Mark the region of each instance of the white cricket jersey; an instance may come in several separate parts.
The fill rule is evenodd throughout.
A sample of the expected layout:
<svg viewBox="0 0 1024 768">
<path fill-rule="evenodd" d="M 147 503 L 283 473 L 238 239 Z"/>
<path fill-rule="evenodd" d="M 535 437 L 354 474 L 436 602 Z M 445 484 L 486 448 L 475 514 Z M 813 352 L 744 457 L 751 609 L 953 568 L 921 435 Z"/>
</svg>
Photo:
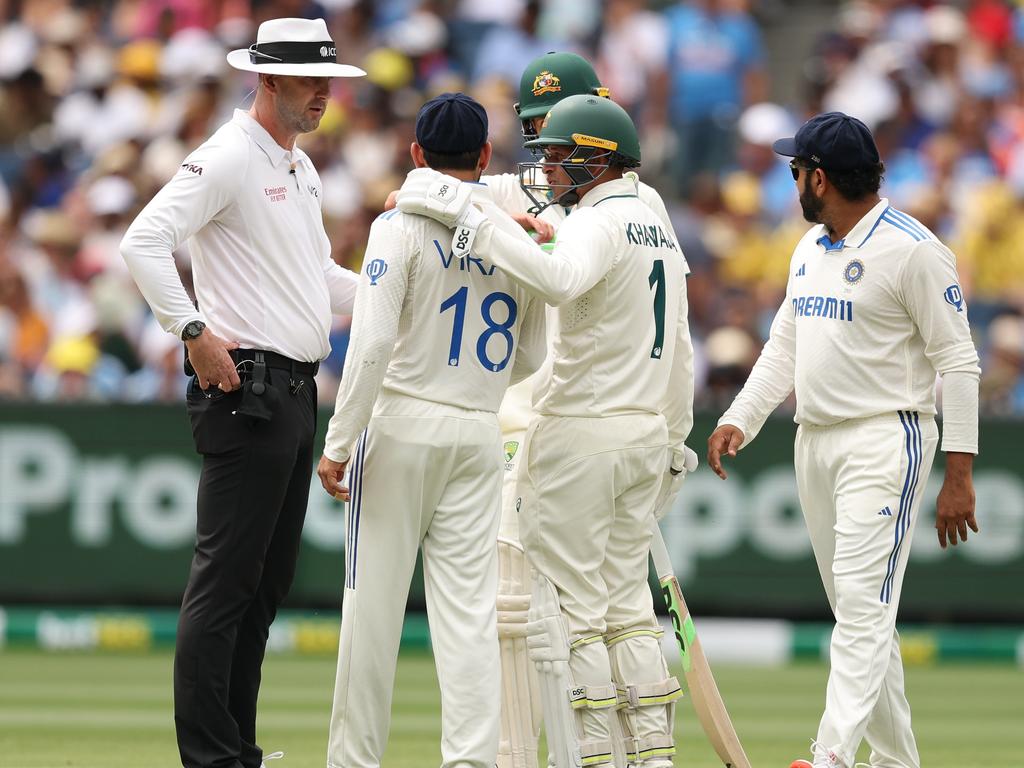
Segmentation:
<svg viewBox="0 0 1024 768">
<path fill-rule="evenodd" d="M 811 228 L 794 250 L 785 298 L 773 322 L 770 336 L 745 386 L 719 423 L 736 425 L 744 432 L 746 445 L 756 435 L 770 412 L 796 388 L 796 423 L 825 426 L 848 420 L 906 410 L 935 415 L 935 377 L 951 373 L 979 377 L 980 370 L 952 252 L 919 222 L 882 200 L 839 241 L 831 243 L 822 224 Z M 944 434 L 943 450 L 977 452 L 976 417 L 972 434 Z"/>
<path fill-rule="evenodd" d="M 503 432 L 525 431 L 534 415 L 532 400 L 535 387 L 548 375 L 545 366 L 530 378 L 508 389 L 499 411 L 499 418 Z M 491 189 L 495 202 L 509 214 L 526 213 L 532 202 L 520 186 L 518 174 L 506 174 L 482 177 Z M 665 204 L 655 189 L 639 180 L 634 172 L 629 172 L 624 177 L 633 182 L 640 201 L 646 204 L 658 217 L 672 240 L 678 244 Z M 682 378 L 687 381 L 693 381 L 693 351 L 688 331 L 685 339 L 675 353 L 683 367 Z M 557 230 L 571 210 L 557 205 L 547 206 L 538 217 L 551 224 Z M 692 386 L 689 390 L 690 403 L 688 407 L 687 424 L 692 426 Z M 553 337 L 557 322 L 549 315 L 548 332 Z M 685 274 L 689 274 L 689 268 L 683 256 Z M 688 434 L 690 426 L 686 426 L 684 431 Z"/>
<path fill-rule="evenodd" d="M 550 365 L 544 366 L 534 392 L 534 412 L 547 415 L 590 417 L 635 413 L 665 413 L 673 446 L 681 445 L 692 425 L 692 372 L 692 355 L 686 313 L 686 263 L 670 226 L 639 198 L 636 180 L 624 178 L 599 185 L 587 193 L 560 225 L 553 253 L 547 254 L 535 245 L 514 243 L 485 224 L 478 232 L 474 247 L 558 309 L 558 321 L 553 335 Z"/>
<path fill-rule="evenodd" d="M 510 381 L 520 381 L 538 368 L 546 353 L 544 304 L 487 259 L 473 253 L 460 260 L 450 251 L 452 232 L 429 218 L 401 213 L 397 209 L 382 214 L 371 227 L 341 385 L 327 435 L 325 455 L 335 461 L 346 461 L 353 443 L 368 423 L 380 389 L 414 398 L 472 410 L 496 412 Z M 475 184 L 472 200 L 511 242 L 532 245 L 529 235 L 495 205 L 485 184 Z"/>
<path fill-rule="evenodd" d="M 121 253 L 162 328 L 178 336 L 189 320 L 204 320 L 214 333 L 245 348 L 270 350 L 305 363 L 320 360 L 328 354 L 331 314 L 351 314 L 359 277 L 334 263 L 321 215 L 322 185 L 312 162 L 301 149 L 286 150 L 248 113 L 237 109 L 233 118 L 185 159 L 176 175 L 163 187 L 137 217 L 122 240 Z M 176 272 L 172 252 L 189 238 L 198 311 L 192 304 Z"/>
</svg>

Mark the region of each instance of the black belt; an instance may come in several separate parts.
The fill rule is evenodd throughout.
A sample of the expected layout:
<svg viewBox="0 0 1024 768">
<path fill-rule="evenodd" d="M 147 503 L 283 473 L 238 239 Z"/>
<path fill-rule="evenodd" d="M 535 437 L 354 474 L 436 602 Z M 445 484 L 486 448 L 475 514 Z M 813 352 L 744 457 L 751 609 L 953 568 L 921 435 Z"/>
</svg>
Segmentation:
<svg viewBox="0 0 1024 768">
<path fill-rule="evenodd" d="M 269 351 L 262 351 L 263 358 L 266 366 L 306 375 L 315 376 L 319 370 L 320 362 L 302 362 L 293 360 L 283 355 Z M 245 361 L 255 361 L 255 354 L 261 350 L 243 349 L 235 349 L 228 352 L 236 364 Z"/>
</svg>

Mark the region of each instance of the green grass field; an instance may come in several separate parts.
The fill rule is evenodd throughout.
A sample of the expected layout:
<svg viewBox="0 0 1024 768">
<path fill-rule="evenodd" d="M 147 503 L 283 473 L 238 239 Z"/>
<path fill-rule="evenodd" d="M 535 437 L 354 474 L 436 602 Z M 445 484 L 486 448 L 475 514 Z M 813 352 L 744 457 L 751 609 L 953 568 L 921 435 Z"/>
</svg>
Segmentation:
<svg viewBox="0 0 1024 768">
<path fill-rule="evenodd" d="M 0 765 L 4 768 L 152 768 L 178 765 L 171 713 L 170 654 L 52 654 L 11 649 L 0 653 Z M 908 668 L 906 679 L 924 768 L 1022 768 L 1024 764 L 1024 670 L 1010 666 L 958 664 Z M 792 758 L 805 755 L 820 712 L 826 667 L 804 664 L 775 669 L 724 667 L 715 670 L 722 692 L 754 768 L 787 768 Z M 329 657 L 271 656 L 266 660 L 259 729 L 265 751 L 285 750 L 281 768 L 323 768 L 325 748 L 334 676 L 334 660 Z M 432 659 L 424 653 L 407 653 L 400 660 L 390 743 L 382 764 L 388 768 L 428 768 L 439 765 L 439 705 Z M 721 768 L 703 735 L 685 699 L 677 709 L 677 765 L 689 768 Z"/>
</svg>

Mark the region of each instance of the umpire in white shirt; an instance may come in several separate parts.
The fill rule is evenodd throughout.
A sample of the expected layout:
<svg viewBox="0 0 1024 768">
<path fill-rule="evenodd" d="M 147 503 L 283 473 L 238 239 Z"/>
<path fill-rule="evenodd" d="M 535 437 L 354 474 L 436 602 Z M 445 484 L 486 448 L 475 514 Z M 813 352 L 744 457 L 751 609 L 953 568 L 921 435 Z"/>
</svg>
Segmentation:
<svg viewBox="0 0 1024 768">
<path fill-rule="evenodd" d="M 324 20 L 278 19 L 261 23 L 254 46 L 227 54 L 232 67 L 260 73 L 254 104 L 248 112 L 240 111 L 185 160 L 175 177 L 148 204 L 126 233 L 120 251 L 163 329 L 184 339 L 193 376 L 186 401 L 196 447 L 203 458 L 197 505 L 197 542 L 179 619 L 174 670 L 175 720 L 180 757 L 185 768 L 259 768 L 264 755 L 256 742 L 256 707 L 268 629 L 292 582 L 307 503 L 316 421 L 315 372 L 328 351 L 331 314 L 351 314 L 359 277 L 333 263 L 320 209 L 321 182 L 308 156 L 295 146 L 296 135 L 316 130 L 327 105 L 330 78 L 364 75 L 360 69 L 339 63 Z M 178 278 L 172 252 L 190 238 L 196 300 L 194 305 Z"/>
</svg>

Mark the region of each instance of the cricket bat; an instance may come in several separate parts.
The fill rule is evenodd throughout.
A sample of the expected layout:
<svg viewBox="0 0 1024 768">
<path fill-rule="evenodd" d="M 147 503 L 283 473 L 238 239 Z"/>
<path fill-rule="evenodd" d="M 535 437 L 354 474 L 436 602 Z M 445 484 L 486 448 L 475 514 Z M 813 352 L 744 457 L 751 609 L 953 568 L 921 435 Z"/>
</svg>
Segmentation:
<svg viewBox="0 0 1024 768">
<path fill-rule="evenodd" d="M 711 744 L 726 768 L 751 768 L 722 699 L 703 651 L 677 579 L 657 520 L 652 515 L 651 522 L 652 536 L 650 551 L 666 605 L 670 615 L 691 700 L 702 727 Z"/>
</svg>

